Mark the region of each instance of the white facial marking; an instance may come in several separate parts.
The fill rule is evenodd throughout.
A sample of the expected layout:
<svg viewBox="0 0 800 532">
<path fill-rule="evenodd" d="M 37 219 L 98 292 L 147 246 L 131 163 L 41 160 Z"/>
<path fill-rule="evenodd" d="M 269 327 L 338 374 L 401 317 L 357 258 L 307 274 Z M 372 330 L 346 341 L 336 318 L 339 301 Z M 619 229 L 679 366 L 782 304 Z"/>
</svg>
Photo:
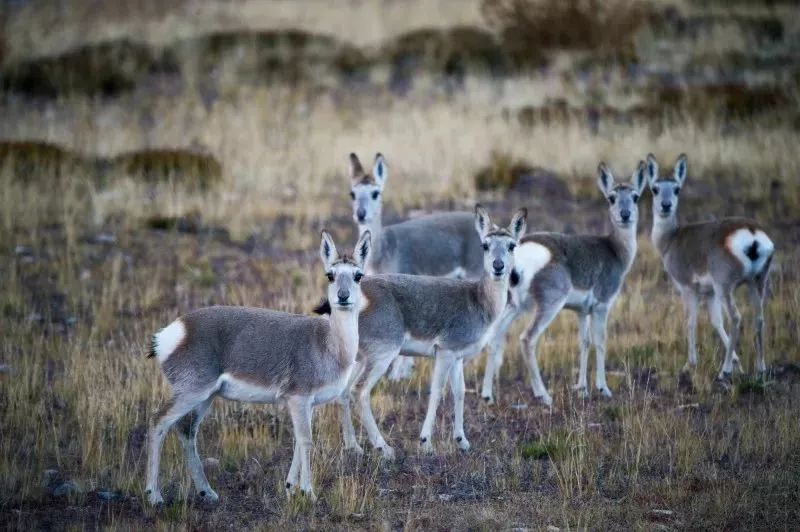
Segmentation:
<svg viewBox="0 0 800 532">
<path fill-rule="evenodd" d="M 531 282 L 536 274 L 549 263 L 552 257 L 550 250 L 546 247 L 540 244 L 533 242 L 527 242 L 517 246 L 514 252 L 514 257 L 515 267 L 520 276 L 520 281 L 515 292 L 521 290 L 527 292 Z"/>
<path fill-rule="evenodd" d="M 156 355 L 159 363 L 163 364 L 175 350 L 178 346 L 186 337 L 186 329 L 184 324 L 180 318 L 177 319 L 154 335 L 154 346 Z"/>
</svg>

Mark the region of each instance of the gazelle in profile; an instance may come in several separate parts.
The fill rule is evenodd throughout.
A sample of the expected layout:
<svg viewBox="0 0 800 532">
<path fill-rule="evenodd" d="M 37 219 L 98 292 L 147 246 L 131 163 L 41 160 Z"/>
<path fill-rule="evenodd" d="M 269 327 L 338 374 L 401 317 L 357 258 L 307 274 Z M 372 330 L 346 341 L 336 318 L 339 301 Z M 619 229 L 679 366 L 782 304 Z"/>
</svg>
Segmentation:
<svg viewBox="0 0 800 532">
<path fill-rule="evenodd" d="M 359 340 L 358 319 L 362 296 L 360 284 L 370 253 L 370 235 L 367 231 L 359 238 L 353 257 L 339 255 L 329 234 L 323 231 L 320 253 L 328 280 L 327 296 L 332 305 L 330 319 L 289 314 L 265 309 L 223 306 L 204 308 L 182 316 L 154 335 L 150 356 L 157 357 L 163 372 L 172 387 L 172 397 L 156 416 L 150 435 L 146 492 L 152 505 L 164 502 L 157 485 L 162 441 L 169 430 L 176 423 L 195 488 L 204 499 L 215 501 L 219 498 L 207 481 L 196 446 L 198 428 L 214 397 L 257 403 L 286 403 L 290 412 L 295 438 L 294 454 L 286 481 L 287 496 L 297 488 L 313 499 L 310 459 L 312 444 L 312 410 L 315 406 L 340 397 L 354 369 Z"/>
<path fill-rule="evenodd" d="M 394 457 L 394 450 L 387 445 L 375 421 L 370 404 L 371 391 L 390 365 L 404 349 L 435 357 L 427 412 L 420 436 L 422 449 L 431 453 L 433 428 L 442 388 L 449 378 L 454 400 L 454 438 L 460 449 L 467 450 L 470 446 L 463 429 L 464 388 L 463 361 L 478 354 L 491 336 L 495 322 L 506 307 L 510 274 L 514 266 L 514 248 L 526 229 L 527 211 L 523 208 L 515 214 L 508 228 L 493 227 L 487 212 L 477 205 L 473 223 L 479 237 L 484 274 L 477 280 L 470 280 L 398 274 L 370 275 L 362 282 L 363 304 L 359 320 L 359 357 L 353 385 L 365 369 L 358 395 L 362 422 L 368 433 L 371 444 L 387 458 Z M 345 447 L 361 452 L 351 421 L 348 390 L 342 397 L 343 414 L 342 419 Z M 324 303 L 317 311 L 326 312 Z"/>
<path fill-rule="evenodd" d="M 481 242 L 474 230 L 473 214 L 468 212 L 456 212 L 427 215 L 386 227 L 382 226 L 382 205 L 384 188 L 388 177 L 388 169 L 385 159 L 380 153 L 376 154 L 371 174 L 365 171 L 356 155 L 350 153 L 351 200 L 354 220 L 358 225 L 360 235 L 368 231 L 372 234 L 373 250 L 367 269 L 367 273 L 396 273 L 478 279 L 482 272 L 482 257 Z M 413 367 L 413 358 L 404 356 L 396 358 L 389 378 L 396 379 L 408 377 Z"/>
<path fill-rule="evenodd" d="M 493 380 L 502 363 L 506 331 L 517 316 L 533 308 L 533 320 L 521 337 L 521 351 L 528 363 L 534 395 L 546 405 L 552 405 L 552 399 L 543 383 L 537 362 L 537 346 L 540 336 L 564 307 L 578 314 L 580 362 L 578 382 L 575 388 L 582 397 L 588 395 L 587 368 L 590 345 L 594 342 L 596 358 L 596 388 L 606 397 L 613 395 L 606 383 L 605 367 L 607 319 L 635 257 L 637 248 L 638 201 L 646 184 L 644 163 L 640 162 L 629 183 L 617 183 L 604 162 L 598 166 L 598 186 L 607 200 L 612 230 L 608 236 L 574 235 L 554 233 L 532 233 L 523 237 L 516 251 L 513 299 L 516 304 L 507 308 L 499 320 L 496 333 L 491 343 L 481 394 L 487 403 L 493 403 Z"/>
<path fill-rule="evenodd" d="M 775 246 L 764 229 L 755 221 L 742 218 L 729 218 L 715 221 L 678 225 L 677 215 L 679 194 L 687 175 L 687 159 L 684 154 L 678 157 L 671 175 L 660 177 L 657 160 L 651 153 L 647 158 L 647 172 L 653 199 L 653 217 L 652 242 L 660 254 L 665 268 L 681 295 L 686 315 L 688 343 L 688 359 L 682 370 L 687 371 L 697 366 L 696 333 L 698 309 L 701 300 L 707 301 L 710 320 L 725 348 L 725 357 L 718 377 L 725 380 L 732 372 L 734 363 L 739 364 L 736 351 L 741 329 L 741 317 L 735 303 L 734 292 L 739 285 L 747 283 L 755 315 L 755 345 L 757 354 L 755 368 L 758 373 L 766 372 L 763 348 L 763 309 L 767 293 L 769 271 Z M 731 322 L 730 338 L 724 328 L 723 307 Z"/>
</svg>

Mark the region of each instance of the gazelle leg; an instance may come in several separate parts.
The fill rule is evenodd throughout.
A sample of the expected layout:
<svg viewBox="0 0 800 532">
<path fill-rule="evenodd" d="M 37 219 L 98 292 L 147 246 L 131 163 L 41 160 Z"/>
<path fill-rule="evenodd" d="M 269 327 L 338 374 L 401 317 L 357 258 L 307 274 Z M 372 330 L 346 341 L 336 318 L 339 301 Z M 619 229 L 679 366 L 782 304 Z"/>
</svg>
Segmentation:
<svg viewBox="0 0 800 532">
<path fill-rule="evenodd" d="M 436 418 L 436 414 L 441 397 L 442 388 L 446 382 L 452 366 L 456 363 L 455 358 L 451 352 L 435 347 L 434 352 L 435 358 L 433 372 L 431 379 L 428 407 L 426 415 L 420 435 L 420 442 L 423 452 L 433 453 L 432 437 L 433 429 Z"/>
<path fill-rule="evenodd" d="M 525 356 L 531 373 L 531 384 L 535 396 L 545 404 L 551 406 L 552 400 L 542 380 L 538 364 L 537 353 L 537 346 L 539 338 L 563 307 L 566 300 L 565 294 L 557 301 L 546 303 L 537 301 L 534 318 L 532 322 L 520 338 L 521 350 Z"/>
<path fill-rule="evenodd" d="M 580 361 L 578 382 L 574 389 L 583 397 L 588 396 L 588 383 L 587 379 L 589 350 L 591 345 L 590 328 L 590 315 L 581 311 L 578 315 L 579 341 L 579 359 Z"/>
<path fill-rule="evenodd" d="M 607 329 L 607 322 L 609 306 L 605 304 L 598 304 L 595 308 L 592 313 L 591 325 L 593 341 L 595 347 L 596 363 L 596 378 L 595 385 L 598 391 L 605 397 L 612 397 L 612 394 L 607 385 L 605 368 Z"/>
<path fill-rule="evenodd" d="M 158 479 L 160 464 L 160 455 L 164 438 L 169 430 L 174 424 L 193 410 L 209 397 L 210 393 L 201 397 L 176 395 L 163 407 L 158 412 L 150 432 L 149 439 L 148 473 L 147 478 L 146 491 L 149 501 L 152 505 L 163 503 L 163 498 L 158 487 Z"/>
<path fill-rule="evenodd" d="M 211 488 L 203 469 L 203 466 L 197 450 L 197 435 L 199 426 L 206 414 L 212 402 L 213 398 L 210 397 L 201 403 L 191 412 L 185 416 L 177 423 L 179 436 L 194 485 L 195 489 L 202 498 L 213 502 L 218 500 L 219 498 L 215 491 Z"/>
<path fill-rule="evenodd" d="M 730 343 L 730 339 L 724 327 L 724 322 L 722 304 L 722 298 L 716 293 L 708 299 L 708 305 L 709 319 L 723 345 L 724 352 L 727 353 Z M 739 359 L 734 351 L 732 357 L 734 363 L 737 363 Z"/>
<path fill-rule="evenodd" d="M 357 440 L 352 419 L 351 402 L 351 391 L 353 386 L 359 379 L 363 373 L 365 365 L 363 360 L 357 362 L 353 369 L 344 389 L 338 400 L 342 410 L 341 419 L 344 447 L 345 450 L 351 450 L 358 454 L 363 454 L 363 450 Z"/>
<path fill-rule="evenodd" d="M 697 293 L 690 288 L 685 288 L 680 291 L 686 316 L 688 348 L 688 354 L 687 361 L 683 367 L 681 372 L 686 372 L 690 371 L 696 367 L 698 362 L 696 342 L 697 321 L 699 300 Z"/>
<path fill-rule="evenodd" d="M 724 287 L 715 285 L 715 293 L 720 294 L 722 298 L 722 303 L 724 304 L 731 321 L 731 327 L 730 340 L 726 351 L 724 360 L 718 378 L 723 379 L 728 378 L 732 372 L 733 366 L 733 355 L 737 347 L 741 329 L 741 316 L 735 303 L 732 287 Z"/>
<path fill-rule="evenodd" d="M 312 436 L 312 418 L 313 406 L 311 398 L 306 396 L 292 396 L 287 399 L 287 405 L 291 416 L 296 444 L 296 454 L 299 454 L 300 470 L 300 480 L 299 484 L 301 492 L 312 500 L 316 499 L 313 490 L 311 475 L 310 455 L 313 447 Z M 287 476 L 287 485 L 295 480 Z M 292 473 L 292 467 L 290 467 L 290 476 Z"/>
<path fill-rule="evenodd" d="M 300 480 L 300 474 L 301 452 L 299 441 L 295 434 L 294 436 L 293 455 L 286 481 L 286 493 L 287 497 L 291 497 L 295 489 L 299 486 Z"/>
<path fill-rule="evenodd" d="M 504 310 L 499 320 L 493 336 L 489 344 L 489 350 L 483 379 L 481 395 L 484 401 L 488 404 L 494 404 L 493 387 L 494 380 L 502 365 L 507 331 L 520 311 L 509 305 Z"/>
<path fill-rule="evenodd" d="M 464 421 L 464 408 L 465 386 L 464 376 L 463 359 L 460 358 L 453 363 L 450 372 L 450 383 L 454 404 L 454 420 L 453 437 L 460 449 L 465 451 L 470 448 L 470 444 L 465 435 L 463 423 Z"/>
<path fill-rule="evenodd" d="M 373 388 L 385 373 L 389 365 L 398 356 L 399 350 L 389 356 L 373 357 L 367 362 L 368 367 L 367 374 L 358 393 L 359 398 L 361 422 L 366 429 L 371 443 L 374 448 L 380 451 L 384 459 L 393 459 L 395 454 L 393 449 L 386 442 L 381 433 L 373 414 L 371 406 L 371 393 Z"/>
<path fill-rule="evenodd" d="M 754 328 L 756 355 L 756 360 L 755 369 L 757 374 L 763 375 L 766 371 L 766 366 L 764 356 L 763 336 L 764 320 L 764 306 L 767 293 L 767 282 L 768 269 L 764 273 L 750 284 L 750 288 L 751 300 L 754 312 Z"/>
<path fill-rule="evenodd" d="M 393 381 L 406 379 L 410 378 L 413 372 L 414 364 L 414 357 L 406 356 L 399 356 L 393 361 L 389 374 L 389 379 Z"/>
</svg>

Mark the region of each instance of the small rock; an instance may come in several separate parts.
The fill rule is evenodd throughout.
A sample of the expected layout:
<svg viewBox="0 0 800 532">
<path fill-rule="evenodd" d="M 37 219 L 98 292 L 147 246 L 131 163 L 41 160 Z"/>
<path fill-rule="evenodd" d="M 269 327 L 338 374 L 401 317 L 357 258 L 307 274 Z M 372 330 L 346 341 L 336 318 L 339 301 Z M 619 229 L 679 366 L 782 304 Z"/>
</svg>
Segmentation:
<svg viewBox="0 0 800 532">
<path fill-rule="evenodd" d="M 652 509 L 650 513 L 654 515 L 666 517 L 672 516 L 674 513 L 673 511 L 666 509 Z"/>
<path fill-rule="evenodd" d="M 96 492 L 99 499 L 106 501 L 117 501 L 122 499 L 122 493 L 119 491 L 114 491 L 105 489 L 101 489 Z"/>
<path fill-rule="evenodd" d="M 67 481 L 55 487 L 52 492 L 53 496 L 57 497 L 61 497 L 71 495 L 79 492 L 79 487 L 75 482 L 71 481 Z"/>
<path fill-rule="evenodd" d="M 212 468 L 218 468 L 220 463 L 219 459 L 211 457 L 210 457 L 203 459 L 203 464 L 205 467 Z"/>
</svg>

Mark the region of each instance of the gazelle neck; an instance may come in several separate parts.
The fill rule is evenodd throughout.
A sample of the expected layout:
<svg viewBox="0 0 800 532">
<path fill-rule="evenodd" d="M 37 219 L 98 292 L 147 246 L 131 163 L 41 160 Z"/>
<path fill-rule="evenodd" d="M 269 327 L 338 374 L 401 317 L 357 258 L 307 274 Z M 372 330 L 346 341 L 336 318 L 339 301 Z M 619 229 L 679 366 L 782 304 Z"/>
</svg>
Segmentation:
<svg viewBox="0 0 800 532">
<path fill-rule="evenodd" d="M 485 272 L 478 282 L 478 288 L 481 300 L 486 303 L 493 317 L 497 316 L 503 311 L 507 304 L 509 285 L 509 276 L 506 275 L 499 279 L 494 278 L 494 276 Z"/>
<path fill-rule="evenodd" d="M 340 363 L 345 366 L 352 364 L 355 361 L 358 348 L 359 339 L 358 328 L 358 310 L 354 308 L 348 309 L 342 309 L 332 306 L 330 317 L 330 339 L 331 343 L 336 349 L 338 353 Z"/>
<path fill-rule="evenodd" d="M 654 210 L 653 215 L 653 225 L 651 235 L 651 240 L 658 251 L 663 257 L 678 229 L 677 213 L 673 212 L 669 217 L 661 217 Z"/>
<path fill-rule="evenodd" d="M 366 273 L 371 274 L 376 273 L 373 267 L 373 265 L 378 263 L 383 250 L 382 213 L 379 209 L 376 214 L 369 223 L 364 224 L 358 223 L 359 237 L 369 230 L 371 234 L 372 250 L 370 254 L 369 262 L 366 267 Z"/>
<path fill-rule="evenodd" d="M 631 267 L 637 252 L 637 224 L 635 223 L 627 227 L 621 227 L 612 222 L 612 231 L 609 237 L 613 244 L 624 266 L 626 271 Z"/>
</svg>

